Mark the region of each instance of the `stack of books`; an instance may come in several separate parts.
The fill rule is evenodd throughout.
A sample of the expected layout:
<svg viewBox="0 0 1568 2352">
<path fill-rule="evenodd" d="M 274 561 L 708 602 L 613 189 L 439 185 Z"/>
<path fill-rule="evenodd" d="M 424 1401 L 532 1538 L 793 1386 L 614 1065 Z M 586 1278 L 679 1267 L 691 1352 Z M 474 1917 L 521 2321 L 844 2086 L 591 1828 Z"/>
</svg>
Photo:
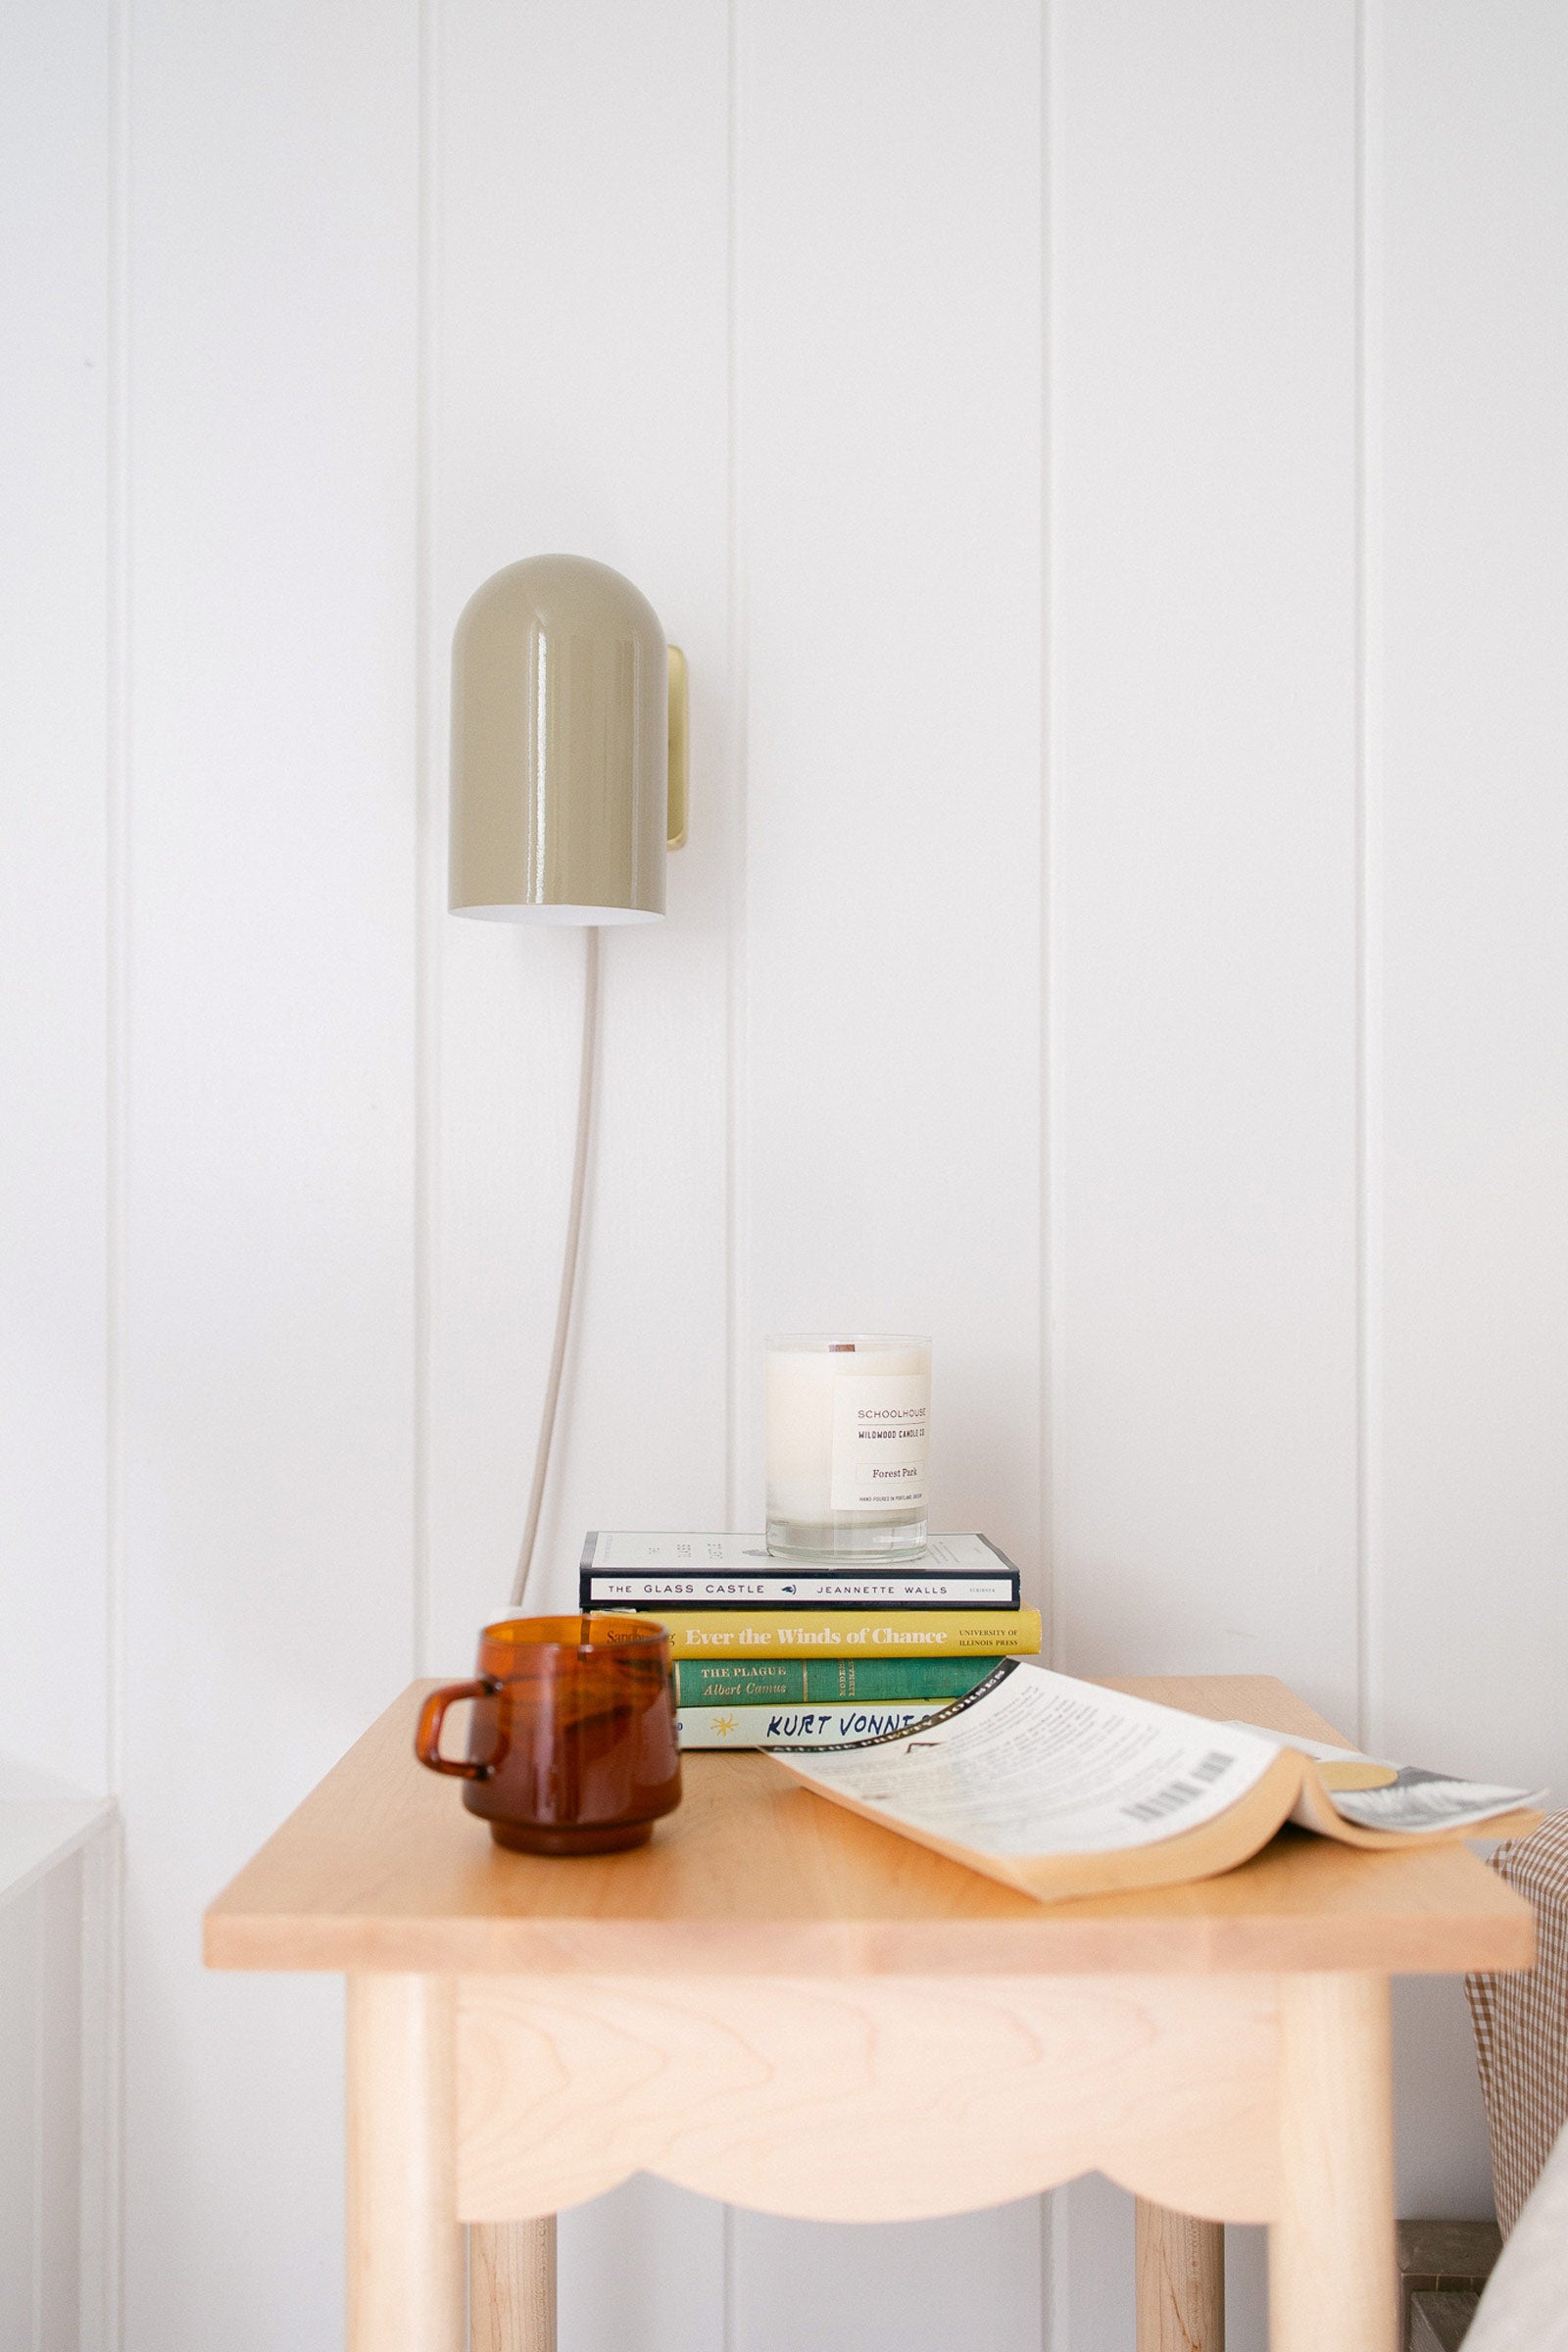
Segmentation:
<svg viewBox="0 0 1568 2352">
<path fill-rule="evenodd" d="M 976 1534 L 932 1537 L 918 1561 L 848 1567 L 788 1564 L 769 1555 L 762 1537 L 727 1534 L 594 1534 L 586 1538 L 580 1572 L 580 1608 L 655 1615 L 669 1631 L 675 1667 L 680 1737 L 683 1748 L 822 1747 L 898 1731 L 942 1711 L 976 1689 L 1002 1658 L 1039 1654 L 1040 1613 L 1021 1604 L 1019 1570 L 986 1538 Z"/>
</svg>

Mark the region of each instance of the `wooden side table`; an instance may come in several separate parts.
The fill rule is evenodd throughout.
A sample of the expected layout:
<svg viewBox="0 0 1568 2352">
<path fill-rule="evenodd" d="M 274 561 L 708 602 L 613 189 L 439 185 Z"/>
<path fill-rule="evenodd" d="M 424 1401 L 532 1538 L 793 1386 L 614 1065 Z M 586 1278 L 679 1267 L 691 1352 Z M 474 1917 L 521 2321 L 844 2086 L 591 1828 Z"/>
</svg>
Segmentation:
<svg viewBox="0 0 1568 2352">
<path fill-rule="evenodd" d="M 1210 2292 L 1218 2236 L 1185 2221 L 1269 2223 L 1271 2352 L 1395 2352 L 1389 1980 L 1392 1975 L 1529 1966 L 1534 1948 L 1530 1909 L 1461 1846 L 1365 1856 L 1289 1830 L 1245 1868 L 1197 1886 L 1042 1906 L 812 1796 L 762 1755 L 688 1757 L 685 1803 L 641 1852 L 566 1862 L 506 1854 L 411 1753 L 418 1685 L 383 1716 L 247 1866 L 206 1916 L 208 1964 L 224 1969 L 340 1971 L 348 1978 L 350 2352 L 464 2352 L 464 2224 L 475 2225 L 476 2341 L 487 2352 L 546 2352 L 555 2332 L 548 2217 L 643 2170 L 727 2202 L 809 2220 L 905 2220 L 991 2206 L 1100 2168 L 1143 2198 L 1141 2343 L 1151 2352 L 1179 2298 Z M 1198 1711 L 1333 1739 L 1333 1729 L 1271 1678 L 1152 1679 L 1117 1686 Z"/>
</svg>

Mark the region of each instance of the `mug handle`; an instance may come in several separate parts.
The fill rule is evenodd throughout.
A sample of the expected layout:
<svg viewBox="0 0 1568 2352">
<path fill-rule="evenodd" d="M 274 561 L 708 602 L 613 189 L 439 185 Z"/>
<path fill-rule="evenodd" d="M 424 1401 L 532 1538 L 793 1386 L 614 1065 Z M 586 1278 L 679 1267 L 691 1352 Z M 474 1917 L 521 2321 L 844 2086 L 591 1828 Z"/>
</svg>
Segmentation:
<svg viewBox="0 0 1568 2352">
<path fill-rule="evenodd" d="M 483 1762 L 451 1759 L 440 1752 L 440 1741 L 446 1709 L 457 1701 L 498 1695 L 503 1686 L 488 1678 L 443 1687 L 427 1696 L 422 1705 L 415 1738 L 415 1751 L 417 1761 L 432 1771 L 478 1782 L 491 1777 L 499 1756 Z"/>
</svg>

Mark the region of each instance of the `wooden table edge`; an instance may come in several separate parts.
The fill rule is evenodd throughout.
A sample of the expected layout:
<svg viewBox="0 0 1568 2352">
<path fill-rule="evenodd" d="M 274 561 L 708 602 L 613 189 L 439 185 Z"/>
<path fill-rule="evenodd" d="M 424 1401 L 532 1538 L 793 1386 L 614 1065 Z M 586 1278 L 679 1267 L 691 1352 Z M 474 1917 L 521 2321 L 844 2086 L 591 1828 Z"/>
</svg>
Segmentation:
<svg viewBox="0 0 1568 2352">
<path fill-rule="evenodd" d="M 214 1901 L 205 1918 L 205 1960 L 212 1969 L 270 1973 L 788 1978 L 1143 1976 L 1368 1973 L 1425 1975 L 1527 1968 L 1533 1962 L 1534 1923 L 1528 1904 L 1469 1855 L 1461 1872 L 1418 1873 L 1410 1895 L 1375 1884 L 1387 1856 L 1355 1856 L 1354 1894 L 1260 1901 L 1205 1896 L 1272 1868 L 1273 1844 L 1239 1873 L 1155 1894 L 1038 1904 L 927 1855 L 885 1831 L 854 1826 L 858 1837 L 900 1851 L 883 1906 L 875 1873 L 862 1885 L 840 1866 L 824 1910 L 766 1898 L 702 1911 L 660 1909 L 633 1873 L 629 1909 L 604 1909 L 603 1864 L 594 1864 L 581 1908 L 563 1900 L 562 1913 L 498 1901 L 481 1825 L 466 1822 L 467 1849 L 449 1872 L 445 1834 L 428 1905 L 415 1880 L 380 1900 L 385 1847 L 333 1815 L 364 1806 L 383 1825 L 384 1763 L 397 1753 L 401 1806 L 414 1794 L 426 1831 L 433 1807 L 457 1808 L 455 1794 L 418 1772 L 407 1754 L 422 1682 L 399 1694 Z M 1244 1712 L 1251 1719 L 1327 1737 L 1333 1729 L 1274 1677 L 1162 1678 L 1131 1687 L 1217 1715 Z M 753 1766 L 780 1785 L 787 1779 L 766 1757 L 694 1757 L 694 1764 L 739 1774 L 743 1806 L 758 1792 Z M 807 1847 L 844 1832 L 848 1818 L 792 1785 L 796 1835 L 811 1811 L 835 1817 L 807 1831 Z M 953 1879 L 952 1902 L 933 1883 L 906 1908 L 902 1866 Z M 293 1853 L 310 1854 L 311 1894 L 290 1884 Z M 1283 1836 L 1346 1865 L 1348 1852 L 1288 1831 Z M 729 1803 L 729 1782 L 721 1779 L 706 1793 L 709 1813 Z M 342 1875 L 319 1868 L 341 1846 Z M 702 1821 L 700 1772 L 689 1799 Z"/>
<path fill-rule="evenodd" d="M 391 1919 L 351 1924 L 308 1915 L 206 1914 L 203 1964 L 217 1972 L 653 1977 L 657 1976 L 812 1979 L 1341 1974 L 1431 1976 L 1528 1970 L 1535 1962 L 1534 1916 L 1523 1900 L 1482 1924 L 1473 1917 L 1413 1920 L 1393 1933 L 1387 1921 L 1282 1920 L 1277 1928 L 1248 1921 L 1246 1935 L 1212 1935 L 1203 1922 L 1183 1937 L 1165 1921 L 1026 1922 L 944 1930 L 927 1925 L 808 1928 L 788 1922 L 753 1922 L 717 1936 L 709 1922 L 698 1933 L 641 1922 L 634 1940 L 621 1921 L 557 1923 Z"/>
</svg>

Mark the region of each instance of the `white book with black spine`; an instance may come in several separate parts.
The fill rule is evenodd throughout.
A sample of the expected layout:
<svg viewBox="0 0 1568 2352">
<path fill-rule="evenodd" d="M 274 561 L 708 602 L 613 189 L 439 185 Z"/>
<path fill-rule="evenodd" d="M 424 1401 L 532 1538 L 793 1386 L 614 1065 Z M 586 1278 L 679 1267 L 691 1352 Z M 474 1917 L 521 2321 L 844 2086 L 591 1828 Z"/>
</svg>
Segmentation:
<svg viewBox="0 0 1568 2352">
<path fill-rule="evenodd" d="M 622 1533 L 591 1531 L 586 1538 L 580 1565 L 579 1607 L 586 1609 L 656 1609 L 662 1604 L 748 1610 L 782 1608 L 945 1608 L 1016 1610 L 1021 1606 L 1020 1571 L 990 1539 L 975 1533 L 932 1536 L 916 1561 L 850 1566 L 787 1563 L 768 1553 L 763 1536 L 739 1533 Z"/>
</svg>

